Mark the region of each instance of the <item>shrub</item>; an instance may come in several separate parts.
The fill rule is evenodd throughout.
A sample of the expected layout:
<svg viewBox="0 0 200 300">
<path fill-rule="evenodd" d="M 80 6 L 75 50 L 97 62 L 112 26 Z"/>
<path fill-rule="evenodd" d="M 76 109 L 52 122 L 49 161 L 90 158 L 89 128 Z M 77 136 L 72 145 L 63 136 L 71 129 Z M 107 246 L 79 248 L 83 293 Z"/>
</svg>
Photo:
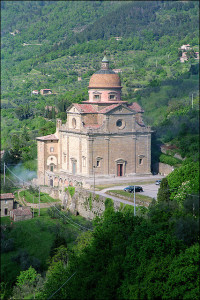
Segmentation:
<svg viewBox="0 0 200 300">
<path fill-rule="evenodd" d="M 52 219 L 59 218 L 60 216 L 59 210 L 60 212 L 61 210 L 61 205 L 57 205 L 53 206 L 49 208 L 48 207 L 47 213 Z"/>
<path fill-rule="evenodd" d="M 75 193 L 75 187 L 71 186 L 69 186 L 69 187 L 64 190 L 67 191 L 67 189 L 69 193 L 72 198 Z"/>
<path fill-rule="evenodd" d="M 35 269 L 39 271 L 40 269 L 41 263 L 39 259 L 33 256 L 29 256 L 29 255 L 26 249 L 19 249 L 18 253 L 11 258 L 11 260 L 19 264 L 22 270 L 26 270 L 31 266 Z"/>
<path fill-rule="evenodd" d="M 4 237 L 5 238 L 1 238 L 1 252 L 4 253 L 11 251 L 13 251 L 15 246 L 14 244 L 14 240 L 13 238 L 7 239 Z"/>
<path fill-rule="evenodd" d="M 168 155 L 162 153 L 159 158 L 160 162 L 173 166 L 178 165 L 176 164 L 181 164 L 182 162 L 181 160 Z"/>
</svg>

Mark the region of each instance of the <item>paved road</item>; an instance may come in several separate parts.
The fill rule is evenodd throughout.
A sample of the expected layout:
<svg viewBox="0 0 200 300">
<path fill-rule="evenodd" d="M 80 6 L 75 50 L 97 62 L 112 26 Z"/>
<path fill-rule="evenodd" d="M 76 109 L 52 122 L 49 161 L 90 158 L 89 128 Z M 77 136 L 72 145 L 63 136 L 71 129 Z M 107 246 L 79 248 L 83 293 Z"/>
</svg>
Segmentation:
<svg viewBox="0 0 200 300">
<path fill-rule="evenodd" d="M 149 196 L 149 197 L 157 199 L 157 194 L 159 187 L 159 185 L 151 184 L 144 184 L 142 185 L 141 185 L 144 191 L 145 192 L 141 192 L 142 195 Z M 107 191 L 118 190 L 123 190 L 128 185 L 120 185 L 122 186 L 117 186 L 106 188 L 100 191 L 95 191 L 95 193 L 101 195 L 105 197 L 108 197 L 108 194 L 106 194 Z M 113 199 L 113 201 L 116 201 L 121 202 L 127 204 L 132 204 L 132 202 L 125 200 L 122 199 L 114 196 L 109 195 L 109 198 Z"/>
<path fill-rule="evenodd" d="M 128 183 L 147 182 L 151 181 L 155 182 L 157 180 L 163 179 L 164 177 L 164 176 L 157 174 L 159 175 L 141 175 L 125 176 L 117 177 L 119 176 L 106 178 L 106 176 L 104 177 L 99 177 L 95 176 L 95 183 L 96 185 L 111 184 L 116 184 L 116 186 L 119 184 L 124 184 L 124 185 Z M 87 178 L 89 179 L 85 179 L 85 183 L 87 183 L 93 185 L 94 181 L 94 178 Z"/>
</svg>

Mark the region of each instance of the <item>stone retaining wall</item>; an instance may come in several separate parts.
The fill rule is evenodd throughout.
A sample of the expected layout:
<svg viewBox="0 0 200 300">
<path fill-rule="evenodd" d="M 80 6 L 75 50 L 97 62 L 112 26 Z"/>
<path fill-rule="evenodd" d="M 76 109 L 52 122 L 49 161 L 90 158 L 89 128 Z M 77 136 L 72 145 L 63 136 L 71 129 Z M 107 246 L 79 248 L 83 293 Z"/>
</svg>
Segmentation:
<svg viewBox="0 0 200 300">
<path fill-rule="evenodd" d="M 153 169 L 153 170 L 161 175 L 165 176 L 171 173 L 174 169 L 174 167 L 170 165 L 159 162 L 159 163 L 154 164 Z"/>
<path fill-rule="evenodd" d="M 99 195 L 97 195 L 92 192 L 82 188 L 75 188 L 75 193 L 72 198 L 67 190 L 65 193 L 65 191 L 57 188 L 47 187 L 41 187 L 41 191 L 49 194 L 52 198 L 56 199 L 60 199 L 64 208 L 65 209 L 69 209 L 72 213 L 76 215 L 78 214 L 86 218 L 91 220 L 97 216 L 101 216 L 105 209 L 105 202 L 106 198 L 110 198 L 108 197 L 110 196 L 106 197 Z M 115 210 L 118 210 L 120 206 L 120 202 L 114 202 L 114 206 Z"/>
</svg>

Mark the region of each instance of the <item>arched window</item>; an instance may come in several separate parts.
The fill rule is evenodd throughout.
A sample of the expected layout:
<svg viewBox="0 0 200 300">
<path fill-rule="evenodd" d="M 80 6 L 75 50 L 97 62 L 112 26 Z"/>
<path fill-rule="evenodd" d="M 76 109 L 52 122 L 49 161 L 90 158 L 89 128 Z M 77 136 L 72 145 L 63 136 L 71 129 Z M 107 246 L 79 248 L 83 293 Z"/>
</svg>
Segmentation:
<svg viewBox="0 0 200 300">
<path fill-rule="evenodd" d="M 74 117 L 72 120 L 72 126 L 75 130 L 76 126 L 76 119 Z"/>
</svg>

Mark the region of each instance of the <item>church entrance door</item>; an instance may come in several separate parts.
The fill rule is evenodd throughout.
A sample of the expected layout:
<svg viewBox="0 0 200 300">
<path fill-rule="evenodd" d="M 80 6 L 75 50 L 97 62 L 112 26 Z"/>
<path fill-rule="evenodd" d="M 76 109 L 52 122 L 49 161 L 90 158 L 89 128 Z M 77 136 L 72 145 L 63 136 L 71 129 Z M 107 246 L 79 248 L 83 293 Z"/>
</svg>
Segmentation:
<svg viewBox="0 0 200 300">
<path fill-rule="evenodd" d="M 117 176 L 123 176 L 123 164 L 118 164 L 117 167 Z"/>
<path fill-rule="evenodd" d="M 54 187 L 53 186 L 53 179 L 50 179 L 50 186 Z"/>
</svg>

